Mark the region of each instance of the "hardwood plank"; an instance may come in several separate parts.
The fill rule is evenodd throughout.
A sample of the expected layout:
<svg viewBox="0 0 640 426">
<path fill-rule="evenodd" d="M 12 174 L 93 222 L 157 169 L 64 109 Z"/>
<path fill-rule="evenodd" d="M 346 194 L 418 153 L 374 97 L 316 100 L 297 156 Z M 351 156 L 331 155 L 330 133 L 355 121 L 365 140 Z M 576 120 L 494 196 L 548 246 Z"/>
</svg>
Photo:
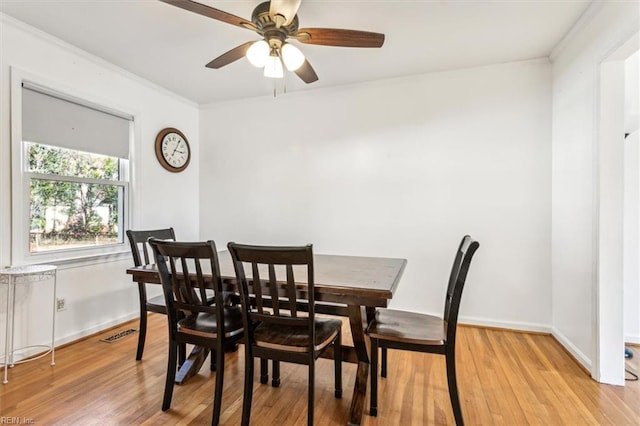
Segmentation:
<svg viewBox="0 0 640 426">
<path fill-rule="evenodd" d="M 166 317 L 161 315 L 150 314 L 144 360 L 135 362 L 137 339 L 135 334 L 113 343 L 100 342 L 101 338 L 132 326 L 133 322 L 56 350 L 56 366 L 51 367 L 45 358 L 10 368 L 10 382 L 0 387 L 0 416 L 32 418 L 38 424 L 84 425 L 89 424 L 176 424 L 191 425 L 210 424 L 215 373 L 209 371 L 209 363 L 205 362 L 199 372 L 184 385 L 175 387 L 171 410 L 164 412 L 160 410 L 163 390 L 166 359 Z M 626 387 L 601 385 L 592 380 L 551 336 L 472 327 L 458 326 L 458 364 L 460 396 L 466 423 L 500 425 L 526 424 L 571 425 L 577 424 L 594 425 L 640 424 L 640 382 L 628 382 Z M 449 401 L 443 357 L 432 355 L 389 350 L 388 378 L 379 380 L 378 417 L 369 417 L 368 396 L 362 425 L 429 425 L 454 424 Z M 272 425 L 304 424 L 306 420 L 306 366 L 281 364 L 281 386 L 276 388 L 254 381 L 253 424 Z M 322 359 L 317 362 L 316 381 L 316 425 L 344 424 L 348 422 L 349 398 L 335 399 L 333 395 L 333 363 Z M 239 425 L 242 407 L 243 350 L 241 346 L 237 352 L 227 354 L 221 424 Z M 352 394 L 357 365 L 344 363 L 343 368 L 344 395 Z"/>
</svg>

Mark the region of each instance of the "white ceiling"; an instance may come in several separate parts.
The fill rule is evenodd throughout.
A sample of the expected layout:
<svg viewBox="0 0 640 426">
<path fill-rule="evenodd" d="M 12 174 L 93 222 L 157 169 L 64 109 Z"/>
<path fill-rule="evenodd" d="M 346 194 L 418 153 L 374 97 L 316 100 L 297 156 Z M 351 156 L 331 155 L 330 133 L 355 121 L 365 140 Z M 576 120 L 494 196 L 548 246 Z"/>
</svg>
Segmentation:
<svg viewBox="0 0 640 426">
<path fill-rule="evenodd" d="M 386 39 L 382 49 L 361 49 L 298 44 L 317 72 L 320 80 L 307 86 L 291 73 L 286 74 L 287 91 L 305 90 L 421 73 L 545 57 L 570 29 L 589 5 L 589 0 L 439 0 L 369 0 L 303 0 L 298 13 L 301 27 L 345 28 L 385 33 Z M 259 37 L 253 32 L 195 14 L 155 0 L 0 0 L 0 11 L 106 60 L 199 104 L 206 104 L 227 99 L 267 95 L 273 92 L 274 80 L 263 78 L 261 71 L 242 59 L 218 70 L 207 69 L 204 65 L 217 56 L 238 45 Z M 224 1 L 198 0 L 208 5 L 250 20 L 252 10 L 260 0 Z"/>
</svg>

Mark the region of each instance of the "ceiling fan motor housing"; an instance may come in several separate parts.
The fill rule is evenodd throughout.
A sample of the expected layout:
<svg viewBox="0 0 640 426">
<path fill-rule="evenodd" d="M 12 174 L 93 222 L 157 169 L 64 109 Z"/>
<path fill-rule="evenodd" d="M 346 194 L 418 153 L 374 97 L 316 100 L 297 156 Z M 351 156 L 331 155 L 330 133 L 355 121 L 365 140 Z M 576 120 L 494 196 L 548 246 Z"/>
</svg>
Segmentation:
<svg viewBox="0 0 640 426">
<path fill-rule="evenodd" d="M 252 14 L 252 22 L 256 25 L 258 34 L 263 35 L 273 48 L 271 41 L 273 39 L 278 40 L 279 48 L 289 36 L 297 33 L 299 25 L 298 15 L 297 14 L 287 26 L 278 26 L 277 24 L 272 18 L 270 14 L 270 2 L 263 2 L 255 8 Z"/>
</svg>

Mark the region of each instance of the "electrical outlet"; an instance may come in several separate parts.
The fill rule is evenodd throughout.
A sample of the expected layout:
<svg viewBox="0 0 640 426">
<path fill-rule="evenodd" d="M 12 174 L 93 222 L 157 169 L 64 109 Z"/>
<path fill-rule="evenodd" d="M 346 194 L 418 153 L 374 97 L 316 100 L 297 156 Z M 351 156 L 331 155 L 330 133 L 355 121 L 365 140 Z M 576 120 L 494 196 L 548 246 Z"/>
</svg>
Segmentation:
<svg viewBox="0 0 640 426">
<path fill-rule="evenodd" d="M 56 304 L 57 308 L 57 311 L 62 311 L 66 310 L 66 300 L 63 298 L 57 298 Z"/>
</svg>

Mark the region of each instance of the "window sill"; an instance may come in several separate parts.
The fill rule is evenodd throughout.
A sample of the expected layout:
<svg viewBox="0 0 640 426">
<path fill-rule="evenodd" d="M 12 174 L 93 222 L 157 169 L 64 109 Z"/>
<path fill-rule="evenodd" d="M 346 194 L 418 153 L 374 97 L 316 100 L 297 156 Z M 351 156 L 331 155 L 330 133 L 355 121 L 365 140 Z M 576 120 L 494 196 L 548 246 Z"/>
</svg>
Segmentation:
<svg viewBox="0 0 640 426">
<path fill-rule="evenodd" d="M 106 253 L 97 253 L 93 254 L 59 258 L 44 257 L 39 260 L 37 255 L 32 256 L 28 259 L 25 259 L 25 264 L 48 264 L 57 266 L 61 270 L 89 266 L 97 264 L 102 264 L 127 260 L 132 261 L 130 251 L 125 249 Z"/>
</svg>

